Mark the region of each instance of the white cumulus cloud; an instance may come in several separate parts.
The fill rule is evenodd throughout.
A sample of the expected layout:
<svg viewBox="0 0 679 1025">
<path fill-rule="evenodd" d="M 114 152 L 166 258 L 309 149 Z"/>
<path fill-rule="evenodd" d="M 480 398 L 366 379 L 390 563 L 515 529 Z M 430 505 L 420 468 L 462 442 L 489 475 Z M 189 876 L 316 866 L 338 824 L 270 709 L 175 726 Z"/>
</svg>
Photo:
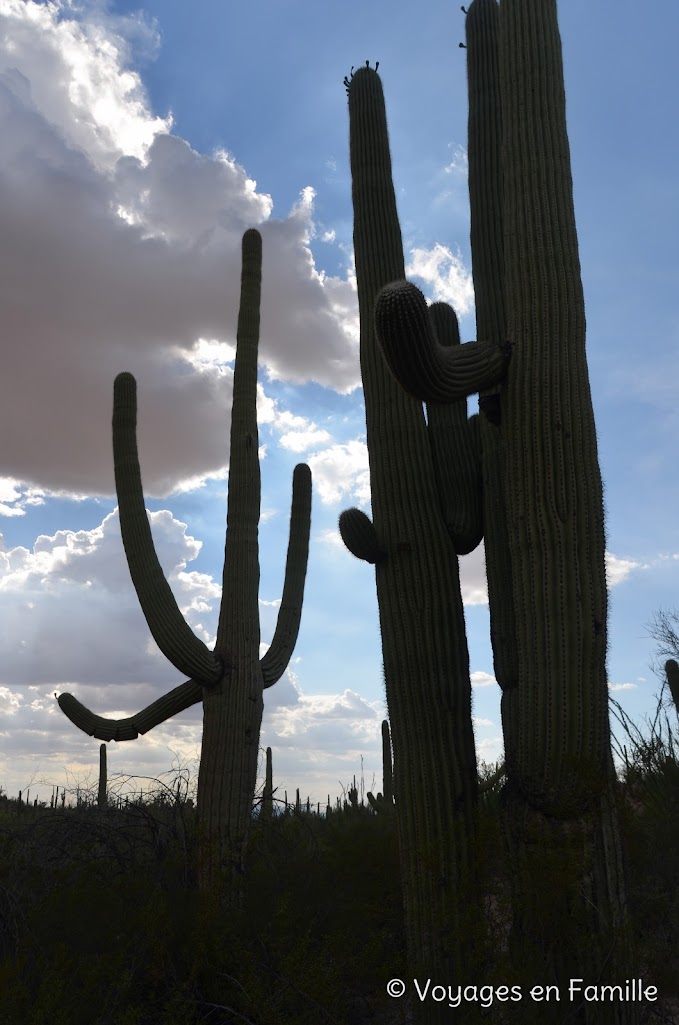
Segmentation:
<svg viewBox="0 0 679 1025">
<path fill-rule="evenodd" d="M 435 301 L 441 301 L 450 304 L 461 317 L 471 312 L 474 306 L 474 294 L 471 270 L 466 269 L 459 251 L 455 253 L 448 247 L 438 243 L 432 249 L 413 247 L 406 269 L 406 276 L 418 278 L 428 285 Z"/>
<path fill-rule="evenodd" d="M 154 116 L 133 63 L 135 45 L 156 46 L 154 29 L 137 17 L 113 18 L 97 5 L 90 11 L 59 2 L 46 4 L 0 0 L 0 300 L 2 304 L 0 406 L 12 430 L 4 434 L 0 457 L 0 473 L 22 487 L 53 494 L 113 494 L 109 419 L 113 379 L 122 369 L 134 372 L 139 384 L 139 438 L 147 494 L 165 495 L 185 481 L 195 481 L 223 470 L 230 409 L 230 378 L 214 358 L 214 346 L 221 346 L 221 358 L 234 349 L 238 312 L 242 233 L 256 226 L 264 237 L 260 356 L 271 377 L 299 382 L 315 381 L 345 394 L 359 385 L 356 294 L 353 281 L 327 277 L 316 270 L 308 242 L 315 234 L 313 189 L 304 188 L 287 218 L 273 219 L 271 202 L 225 146 L 211 155 L 200 154 L 172 131 L 171 118 Z M 21 509 L 21 502 L 0 499 L 10 509 Z"/>
</svg>

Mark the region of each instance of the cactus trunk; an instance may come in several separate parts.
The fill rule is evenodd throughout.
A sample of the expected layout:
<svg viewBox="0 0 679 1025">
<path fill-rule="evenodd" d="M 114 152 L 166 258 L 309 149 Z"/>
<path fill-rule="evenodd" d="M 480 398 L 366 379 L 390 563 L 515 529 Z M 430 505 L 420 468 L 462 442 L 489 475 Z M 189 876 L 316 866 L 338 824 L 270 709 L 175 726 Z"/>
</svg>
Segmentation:
<svg viewBox="0 0 679 1025">
<path fill-rule="evenodd" d="M 496 670 L 501 686 L 507 781 L 503 794 L 504 821 L 514 890 L 514 958 L 534 971 L 540 963 L 563 989 L 574 976 L 618 982 L 631 972 L 623 869 L 614 799 L 614 773 L 611 754 L 606 663 L 607 608 L 603 492 L 585 350 L 585 317 L 573 203 L 560 41 L 555 0 L 503 0 L 498 10 L 493 0 L 476 0 L 469 12 L 470 108 L 470 182 L 474 276 L 479 299 L 479 331 L 495 331 L 513 344 L 512 360 L 499 394 L 499 423 L 484 425 L 482 437 L 486 494 L 487 560 Z M 634 1022 L 638 1016 L 633 1004 L 584 1005 L 571 1010 L 573 1022 Z M 561 1010 L 540 1008 L 540 1022 L 561 1020 Z M 494 99 L 483 108 L 481 93 L 499 80 Z"/>
<path fill-rule="evenodd" d="M 633 973 L 611 755 L 606 664 L 606 592 L 603 493 L 585 351 L 585 318 L 573 205 L 561 50 L 554 0 L 473 0 L 467 20 L 470 100 L 469 153 L 473 267 L 480 343 L 507 340 L 511 359 L 499 389 L 491 381 L 480 386 L 483 499 L 492 641 L 497 679 L 501 686 L 507 781 L 502 797 L 514 900 L 513 953 L 517 972 L 555 980 L 563 990 L 573 976 L 617 983 Z M 420 330 L 420 348 L 408 347 L 402 324 L 419 318 L 414 288 L 384 288 L 376 304 L 376 322 L 386 361 L 406 389 L 420 399 L 453 402 L 459 398 L 459 359 Z M 585 1002 L 568 1010 L 569 1022 L 633 1023 L 639 1018 L 635 1005 Z M 522 1020 L 563 1021 L 558 1004 L 521 1008 Z"/>
<path fill-rule="evenodd" d="M 441 510 L 432 454 L 422 403 L 404 394 L 386 368 L 377 345 L 373 309 L 378 290 L 387 283 L 404 278 L 404 259 L 392 178 L 384 99 L 379 75 L 368 67 L 359 69 L 348 85 L 355 252 L 360 318 L 360 359 L 365 403 L 374 531 L 368 531 L 364 517 L 343 518 L 349 550 L 375 564 L 386 691 L 393 746 L 393 794 L 396 807 L 408 950 L 413 973 L 452 981 L 466 978 L 476 955 L 473 938 L 478 908 L 475 874 L 475 846 L 477 827 L 477 781 L 468 654 L 456 551 Z M 427 1001 L 416 1010 L 422 1022 L 447 1021 L 448 1009 Z"/>
<path fill-rule="evenodd" d="M 225 678 L 221 686 L 205 688 L 203 700 L 203 740 L 198 782 L 197 811 L 208 838 L 220 837 L 220 844 L 207 846 L 208 855 L 203 862 L 204 886 L 211 885 L 220 860 L 236 885 L 245 870 L 245 852 L 256 779 L 263 704 L 263 679 L 259 656 L 260 634 L 258 596 L 260 571 L 258 537 L 261 491 L 256 400 L 261 280 L 261 238 L 253 231 L 244 238 L 240 304 L 237 338 L 237 357 L 234 371 L 229 470 L 227 526 L 222 598 L 215 649 L 225 660 Z"/>
</svg>

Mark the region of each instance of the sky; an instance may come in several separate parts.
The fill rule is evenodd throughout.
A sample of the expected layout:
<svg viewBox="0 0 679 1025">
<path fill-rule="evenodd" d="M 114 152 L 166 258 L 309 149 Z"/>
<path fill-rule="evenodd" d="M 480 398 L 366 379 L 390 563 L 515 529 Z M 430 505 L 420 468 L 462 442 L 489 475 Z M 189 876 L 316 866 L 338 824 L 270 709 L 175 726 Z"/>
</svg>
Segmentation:
<svg viewBox="0 0 679 1025">
<path fill-rule="evenodd" d="M 458 5 L 426 0 L 415 19 L 404 0 L 348 0 L 332 7 L 313 0 L 269 0 L 235 6 L 216 0 L 155 0 L 149 3 L 0 1 L 0 788 L 48 801 L 54 787 L 96 784 L 100 743 L 77 730 L 60 711 L 53 694 L 70 691 L 95 712 L 112 717 L 131 715 L 183 680 L 152 641 L 129 578 L 118 527 L 110 433 L 113 379 L 124 369 L 138 378 L 140 461 L 157 553 L 188 623 L 208 645 L 215 640 L 224 553 L 230 415 L 242 233 L 256 226 L 264 239 L 258 407 L 262 484 L 260 615 L 263 652 L 272 638 L 283 584 L 293 465 L 305 460 L 313 473 L 311 542 L 302 623 L 293 658 L 282 680 L 266 691 L 261 747 L 272 746 L 276 794 L 326 803 L 363 775 L 365 791 L 382 789 L 380 724 L 386 713 L 374 570 L 348 553 L 338 536 L 338 515 L 351 505 L 370 511 L 370 489 L 359 361 L 345 74 L 367 60 L 380 62 L 408 275 L 431 300 L 448 300 L 458 313 L 463 341 L 475 338 L 466 165 L 467 104 L 463 14 Z M 609 597 L 609 689 L 635 722 L 653 715 L 661 685 L 649 626 L 657 610 L 679 606 L 679 475 L 677 468 L 679 349 L 679 232 L 676 38 L 679 12 L 671 0 L 644 9 L 628 0 L 572 0 L 559 4 L 575 202 L 588 324 L 588 357 L 606 499 Z M 482 546 L 460 560 L 478 757 L 492 764 L 503 755 L 498 690 L 493 674 Z M 195 706 L 135 741 L 108 745 L 109 778 L 138 787 L 188 768 L 195 783 L 201 739 L 202 707 Z"/>
</svg>

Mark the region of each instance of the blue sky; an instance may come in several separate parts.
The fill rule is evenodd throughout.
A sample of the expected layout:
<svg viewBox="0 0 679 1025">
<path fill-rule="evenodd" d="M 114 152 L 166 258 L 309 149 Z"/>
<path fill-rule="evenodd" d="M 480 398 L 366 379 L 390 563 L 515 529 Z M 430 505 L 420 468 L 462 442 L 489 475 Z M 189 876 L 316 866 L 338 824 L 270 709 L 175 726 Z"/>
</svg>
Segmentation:
<svg viewBox="0 0 679 1025">
<path fill-rule="evenodd" d="M 137 375 L 142 473 L 159 556 L 192 628 L 209 643 L 216 627 L 224 546 L 230 406 L 242 232 L 256 225 L 263 235 L 263 287 L 259 406 L 263 512 L 260 533 L 262 642 L 271 640 L 282 586 L 293 466 L 307 460 L 314 478 L 309 571 L 299 640 L 288 673 L 266 695 L 261 744 L 273 747 L 275 784 L 322 802 L 363 770 L 367 789 L 381 787 L 380 723 L 385 711 L 374 572 L 343 549 L 336 527 L 340 511 L 355 504 L 369 511 L 369 483 L 359 369 L 345 73 L 367 60 L 380 62 L 409 277 L 429 296 L 455 305 L 464 341 L 475 337 L 466 173 L 466 81 L 463 15 L 458 5 L 431 0 L 417 9 L 398 0 L 323 5 L 305 0 L 233 6 L 210 0 L 127 3 L 0 1 L 0 294 L 2 298 L 0 402 L 0 787 L 48 798 L 52 786 L 96 779 L 99 743 L 72 727 L 56 706 L 54 691 L 70 691 L 100 714 L 127 716 L 182 680 L 152 642 L 128 577 L 115 509 L 110 431 L 112 380 L 121 369 Z M 588 355 L 606 494 L 610 604 L 609 687 L 635 719 L 652 714 L 661 684 L 651 669 L 656 647 L 646 628 L 657 609 L 679 606 L 679 475 L 676 471 L 679 359 L 676 41 L 679 15 L 670 0 L 660 0 L 642 20 L 638 3 L 573 0 L 560 5 L 573 176 L 588 324 Z M 479 757 L 493 762 L 502 752 L 498 688 L 493 680 L 482 548 L 461 560 Z M 199 755 L 202 717 L 198 706 L 133 743 L 108 746 L 109 772 L 156 776 Z"/>
</svg>

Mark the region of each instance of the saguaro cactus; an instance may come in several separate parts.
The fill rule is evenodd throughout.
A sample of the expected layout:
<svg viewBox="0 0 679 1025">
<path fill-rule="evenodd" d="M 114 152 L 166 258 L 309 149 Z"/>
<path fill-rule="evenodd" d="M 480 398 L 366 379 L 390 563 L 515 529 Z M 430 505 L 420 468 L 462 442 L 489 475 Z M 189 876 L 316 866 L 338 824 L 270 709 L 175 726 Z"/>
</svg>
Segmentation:
<svg viewBox="0 0 679 1025">
<path fill-rule="evenodd" d="M 471 689 L 456 545 L 469 550 L 474 534 L 478 542 L 478 481 L 473 472 L 466 484 L 461 475 L 455 516 L 448 516 L 450 504 L 440 492 L 434 464 L 442 452 L 434 450 L 421 403 L 406 395 L 387 371 L 377 346 L 373 314 L 374 300 L 383 284 L 406 276 L 392 177 L 384 99 L 379 75 L 369 67 L 362 67 L 347 81 L 354 222 L 354 240 L 360 319 L 360 358 L 365 403 L 373 520 L 353 509 L 342 514 L 339 528 L 350 552 L 375 565 L 387 701 L 393 741 L 393 775 L 409 955 L 414 971 L 461 982 L 473 958 L 469 910 L 474 904 L 477 773 L 471 714 Z M 458 397 L 464 408 L 456 418 L 455 446 L 473 446 L 474 429 L 467 420 L 465 394 L 494 381 L 505 371 L 506 353 L 495 343 L 456 346 L 456 320 L 451 310 L 428 312 L 422 314 L 457 352 L 463 384 Z M 432 1002 L 419 1006 L 425 1022 L 448 1013 Z M 445 414 L 433 415 L 429 407 L 429 419 L 440 426 Z"/>
<path fill-rule="evenodd" d="M 267 820 L 271 819 L 273 812 L 273 783 L 272 760 L 272 751 L 271 747 L 267 747 L 265 757 L 265 782 L 263 791 L 261 817 Z"/>
<path fill-rule="evenodd" d="M 478 328 L 513 344 L 508 374 L 495 394 L 483 394 L 480 405 L 487 421 L 481 431 L 489 588 L 496 673 L 502 686 L 507 782 L 503 796 L 515 895 L 515 938 L 521 938 L 524 964 L 546 963 L 547 972 L 561 983 L 578 975 L 616 979 L 631 973 L 625 921 L 624 882 L 614 804 L 606 668 L 606 593 L 602 486 L 585 352 L 585 320 L 572 194 L 561 55 L 555 0 L 474 1 L 467 18 L 470 91 L 469 159 L 474 279 L 479 302 Z M 456 399 L 450 354 L 422 331 L 420 354 L 403 348 L 401 324 L 413 299 L 392 289 L 379 299 L 376 317 L 387 360 L 406 388 L 421 398 Z M 573 1008 L 573 1022 L 629 1022 L 637 1019 L 633 1005 Z M 552 1020 L 549 1008 L 541 1007 L 540 1021 Z"/>
<path fill-rule="evenodd" d="M 679 665 L 675 659 L 670 659 L 665 662 L 665 668 L 666 676 L 672 699 L 678 716 L 679 716 Z"/>
<path fill-rule="evenodd" d="M 369 791 L 366 796 L 371 807 L 378 813 L 390 813 L 394 810 L 393 797 L 393 772 L 392 763 L 391 740 L 388 720 L 384 719 L 381 726 L 382 740 L 383 770 L 383 790 L 376 795 Z"/>
<path fill-rule="evenodd" d="M 182 617 L 156 556 L 144 502 L 136 443 L 136 385 L 131 373 L 117 376 L 114 387 L 113 437 L 116 484 L 123 541 L 131 576 L 152 635 L 173 666 L 193 677 L 136 715 L 116 722 L 94 715 L 69 694 L 59 695 L 60 708 L 80 729 L 101 739 L 130 740 L 202 699 L 203 703 L 203 737 L 198 786 L 197 809 L 205 839 L 201 871 L 202 886 L 211 888 L 223 866 L 238 880 L 244 871 L 245 848 L 255 788 L 264 690 L 280 679 L 291 657 L 299 630 L 308 554 L 312 477 L 306 463 L 294 469 L 290 534 L 282 599 L 272 644 L 261 659 L 258 601 L 259 573 L 258 526 L 260 511 L 260 475 L 256 405 L 257 359 L 261 281 L 261 238 L 257 230 L 248 230 L 243 237 L 243 260 L 231 424 L 226 544 L 222 598 L 214 652 L 195 636 Z"/>
<path fill-rule="evenodd" d="M 105 807 L 107 804 L 107 754 L 106 743 L 100 744 L 100 765 L 99 774 L 98 797 L 98 807 Z"/>
</svg>

